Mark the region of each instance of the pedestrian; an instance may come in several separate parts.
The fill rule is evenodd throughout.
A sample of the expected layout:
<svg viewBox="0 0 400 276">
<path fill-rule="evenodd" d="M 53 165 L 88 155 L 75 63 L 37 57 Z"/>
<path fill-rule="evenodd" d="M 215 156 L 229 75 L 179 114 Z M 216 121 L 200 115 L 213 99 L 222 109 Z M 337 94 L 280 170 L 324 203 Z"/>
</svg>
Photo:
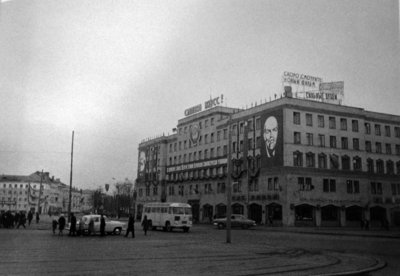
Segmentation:
<svg viewBox="0 0 400 276">
<path fill-rule="evenodd" d="M 59 231 L 59 235 L 63 235 L 63 231 L 65 227 L 66 221 L 64 216 L 62 215 L 61 215 L 58 221 Z"/>
<path fill-rule="evenodd" d="M 31 210 L 28 212 L 28 223 L 29 227 L 33 218 L 33 214 Z"/>
<path fill-rule="evenodd" d="M 149 221 L 147 220 L 147 216 L 145 215 L 142 222 L 142 225 L 145 237 L 147 235 L 147 231 L 149 227 Z"/>
<path fill-rule="evenodd" d="M 74 215 L 74 213 L 71 213 L 70 222 L 70 227 L 69 236 L 76 236 L 76 222 L 77 224 L 76 217 Z"/>
<path fill-rule="evenodd" d="M 103 215 L 104 214 L 101 214 L 100 225 L 100 230 L 101 236 L 105 236 L 105 225 L 106 227 L 105 219 Z"/>
<path fill-rule="evenodd" d="M 79 221 L 78 225 L 78 229 L 77 234 L 78 236 L 82 235 L 83 237 L 84 233 L 84 223 L 82 219 L 82 217 Z"/>
<path fill-rule="evenodd" d="M 17 228 L 18 229 L 21 225 L 25 228 L 26 219 L 25 212 L 24 214 L 21 210 L 19 217 L 19 220 Z"/>
<path fill-rule="evenodd" d="M 36 213 L 36 222 L 38 225 L 40 218 L 39 214 L 37 211 Z"/>
<path fill-rule="evenodd" d="M 135 238 L 134 220 L 134 217 L 131 213 L 129 216 L 128 225 L 128 227 L 126 231 L 125 237 L 128 237 L 130 231 L 131 233 L 132 231 L 132 238 Z"/>
<path fill-rule="evenodd" d="M 56 230 L 57 228 L 58 222 L 56 218 L 53 218 L 52 222 L 52 226 L 53 234 L 56 234 Z"/>
<path fill-rule="evenodd" d="M 94 221 L 92 217 L 89 222 L 88 233 L 89 236 L 93 234 L 94 234 Z"/>
</svg>

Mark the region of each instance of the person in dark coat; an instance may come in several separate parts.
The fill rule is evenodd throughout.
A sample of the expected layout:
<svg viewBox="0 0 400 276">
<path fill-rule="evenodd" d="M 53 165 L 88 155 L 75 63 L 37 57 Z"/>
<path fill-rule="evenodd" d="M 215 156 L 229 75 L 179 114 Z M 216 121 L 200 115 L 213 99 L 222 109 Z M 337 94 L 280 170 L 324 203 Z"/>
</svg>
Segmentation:
<svg viewBox="0 0 400 276">
<path fill-rule="evenodd" d="M 39 214 L 37 211 L 36 213 L 36 222 L 38 225 L 40 218 Z"/>
<path fill-rule="evenodd" d="M 76 218 L 72 212 L 71 214 L 70 223 L 70 227 L 69 236 L 76 236 L 76 226 L 77 222 Z"/>
<path fill-rule="evenodd" d="M 57 219 L 55 218 L 53 218 L 52 222 L 52 226 L 53 234 L 57 233 L 56 232 L 57 227 L 58 223 Z"/>
<path fill-rule="evenodd" d="M 92 217 L 89 222 L 88 230 L 88 234 L 89 236 L 93 234 L 95 234 L 94 229 L 94 221 Z"/>
<path fill-rule="evenodd" d="M 25 213 L 21 211 L 19 216 L 19 220 L 18 224 L 17 229 L 22 225 L 25 229 L 26 218 Z"/>
<path fill-rule="evenodd" d="M 100 225 L 100 230 L 101 236 L 105 236 L 105 225 L 106 227 L 105 219 L 103 215 L 104 214 L 101 214 Z"/>
<path fill-rule="evenodd" d="M 33 218 L 33 214 L 32 211 L 29 211 L 28 214 L 28 223 L 29 227 Z"/>
<path fill-rule="evenodd" d="M 125 237 L 128 237 L 130 231 L 131 233 L 132 231 L 132 238 L 135 238 L 134 220 L 134 218 L 132 214 L 130 214 L 129 217 L 128 223 L 128 227 L 126 231 Z"/>
<path fill-rule="evenodd" d="M 149 221 L 147 220 L 147 216 L 145 215 L 143 219 L 142 224 L 143 230 L 145 235 L 147 235 L 147 231 L 149 227 Z"/>
<path fill-rule="evenodd" d="M 59 235 L 63 235 L 63 231 L 65 227 L 66 221 L 63 215 L 61 215 L 58 221 L 59 227 Z"/>
</svg>

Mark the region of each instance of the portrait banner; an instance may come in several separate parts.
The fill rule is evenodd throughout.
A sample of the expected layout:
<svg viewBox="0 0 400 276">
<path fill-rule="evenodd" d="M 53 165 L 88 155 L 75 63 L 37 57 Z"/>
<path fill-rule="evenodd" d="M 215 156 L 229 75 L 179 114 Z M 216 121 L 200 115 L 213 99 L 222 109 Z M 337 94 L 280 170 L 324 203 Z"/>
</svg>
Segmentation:
<svg viewBox="0 0 400 276">
<path fill-rule="evenodd" d="M 262 169 L 269 167 L 283 166 L 283 110 L 277 110 L 275 111 L 266 112 L 261 116 L 262 128 L 261 155 L 261 163 Z"/>
</svg>

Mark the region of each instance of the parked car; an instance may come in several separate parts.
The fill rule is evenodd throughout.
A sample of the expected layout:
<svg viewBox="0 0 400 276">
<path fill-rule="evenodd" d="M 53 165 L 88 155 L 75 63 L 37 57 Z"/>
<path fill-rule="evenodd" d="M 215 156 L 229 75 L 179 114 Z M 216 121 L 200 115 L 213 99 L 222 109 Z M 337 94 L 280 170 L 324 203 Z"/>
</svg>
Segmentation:
<svg viewBox="0 0 400 276">
<path fill-rule="evenodd" d="M 101 215 L 96 214 L 92 214 L 90 215 L 84 215 L 81 219 L 77 220 L 76 230 L 79 231 L 79 226 L 82 221 L 82 229 L 83 233 L 77 233 L 80 234 L 88 234 L 89 228 L 89 223 L 92 218 L 94 222 L 94 234 L 99 233 L 100 233 L 100 221 Z M 119 221 L 111 220 L 105 216 L 104 217 L 106 223 L 105 230 L 106 234 L 111 234 L 120 235 L 122 231 L 126 229 L 126 223 L 124 223 Z M 70 224 L 70 222 L 66 228 L 66 230 L 69 230 Z"/>
<path fill-rule="evenodd" d="M 247 229 L 251 227 L 256 226 L 256 224 L 254 220 L 248 219 L 242 215 L 240 214 L 232 214 L 231 217 L 231 227 L 240 227 L 244 229 Z M 223 218 L 218 218 L 213 220 L 213 225 L 217 226 L 218 229 L 222 229 L 226 227 L 227 222 L 227 218 L 225 217 Z"/>
</svg>

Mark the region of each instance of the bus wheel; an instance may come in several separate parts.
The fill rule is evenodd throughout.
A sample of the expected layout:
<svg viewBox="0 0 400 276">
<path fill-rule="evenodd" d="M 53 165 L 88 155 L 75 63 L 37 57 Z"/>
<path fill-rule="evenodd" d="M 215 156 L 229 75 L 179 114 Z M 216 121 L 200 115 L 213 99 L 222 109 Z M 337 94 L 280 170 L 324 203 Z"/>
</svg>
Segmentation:
<svg viewBox="0 0 400 276">
<path fill-rule="evenodd" d="M 172 228 L 169 222 L 166 222 L 165 228 L 167 232 L 171 232 L 172 230 Z"/>
<path fill-rule="evenodd" d="M 183 231 L 187 233 L 188 231 L 189 233 L 189 227 L 185 227 L 184 226 Z"/>
</svg>

